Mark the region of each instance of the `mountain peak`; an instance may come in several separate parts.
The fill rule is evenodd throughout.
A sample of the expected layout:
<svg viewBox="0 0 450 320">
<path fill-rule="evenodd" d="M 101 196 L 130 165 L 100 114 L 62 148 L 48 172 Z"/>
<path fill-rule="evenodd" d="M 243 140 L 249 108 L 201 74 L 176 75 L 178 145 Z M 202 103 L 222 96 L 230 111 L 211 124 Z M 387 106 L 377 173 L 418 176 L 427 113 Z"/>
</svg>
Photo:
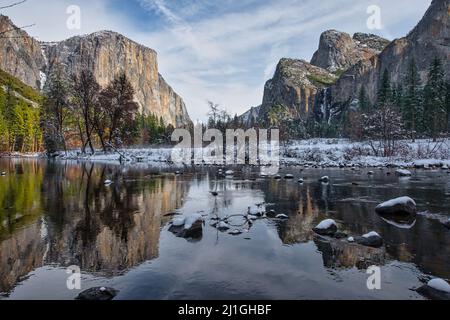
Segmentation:
<svg viewBox="0 0 450 320">
<path fill-rule="evenodd" d="M 341 72 L 346 70 L 357 63 L 358 61 L 369 58 L 379 53 L 388 45 L 389 41 L 373 34 L 355 33 L 352 37 L 347 33 L 331 29 L 326 31 L 321 34 L 318 50 L 314 54 L 310 64 L 329 70 L 331 72 Z"/>
</svg>

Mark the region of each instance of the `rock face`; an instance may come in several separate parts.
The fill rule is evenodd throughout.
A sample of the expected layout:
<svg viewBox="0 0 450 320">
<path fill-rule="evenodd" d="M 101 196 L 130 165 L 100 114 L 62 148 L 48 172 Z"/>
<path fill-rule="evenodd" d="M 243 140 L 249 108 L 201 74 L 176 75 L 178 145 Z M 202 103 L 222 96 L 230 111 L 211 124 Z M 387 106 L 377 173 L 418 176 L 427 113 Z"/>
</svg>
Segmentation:
<svg viewBox="0 0 450 320">
<path fill-rule="evenodd" d="M 282 58 L 278 64 L 273 78 L 266 83 L 264 92 L 263 102 L 259 113 L 261 120 L 261 115 L 267 115 L 273 107 L 277 106 L 286 108 L 288 114 L 295 119 L 305 118 L 314 108 L 317 92 L 321 89 L 335 82 L 338 77 L 326 70 L 311 64 L 303 60 Z"/>
<path fill-rule="evenodd" d="M 18 30 L 7 17 L 1 16 L 0 21 L 0 30 L 11 29 L 16 30 L 14 34 L 8 33 L 7 39 L 0 40 L 0 49 L 2 53 L 0 60 L 0 67 L 34 88 L 42 89 L 46 79 L 58 66 L 62 66 L 64 72 L 67 76 L 85 69 L 92 71 L 99 84 L 104 88 L 119 72 L 125 72 L 135 90 L 135 100 L 139 104 L 141 112 L 146 114 L 151 113 L 164 119 L 165 123 L 180 127 L 191 123 L 186 107 L 181 97 L 177 95 L 158 72 L 157 53 L 153 50 L 137 43 L 117 33 L 109 31 L 103 31 L 84 36 L 77 36 L 58 43 L 40 43 L 30 37 L 23 31 Z M 15 33 L 20 34 L 21 38 L 17 38 Z"/>
<path fill-rule="evenodd" d="M 334 30 L 329 30 L 321 34 L 319 48 L 314 54 L 310 64 L 329 70 L 331 72 L 341 72 L 346 70 L 360 61 L 368 59 L 381 52 L 389 43 L 389 41 L 378 36 L 369 34 L 357 33 L 352 37 L 347 33 Z"/>
<path fill-rule="evenodd" d="M 421 77 L 425 81 L 429 66 L 436 57 L 442 59 L 444 70 L 450 70 L 450 0 L 433 0 L 429 8 L 420 22 L 406 37 L 389 42 L 375 35 L 357 33 L 352 37 L 345 33 L 333 30 L 327 31 L 322 34 L 320 41 L 319 48 L 313 57 L 310 64 L 302 60 L 282 59 L 278 66 L 273 79 L 269 80 L 265 87 L 263 104 L 258 115 L 259 120 L 263 120 L 274 105 L 283 105 L 289 110 L 292 118 L 303 120 L 308 116 L 312 116 L 318 123 L 339 124 L 346 111 L 358 108 L 358 95 L 363 85 L 371 103 L 375 102 L 381 76 L 384 70 L 388 70 L 394 85 L 403 81 L 410 61 L 414 59 Z M 446 76 L 450 78 L 450 72 Z"/>
<path fill-rule="evenodd" d="M 41 72 L 45 66 L 45 59 L 42 53 L 40 43 L 36 40 L 28 36 L 26 32 L 16 27 L 7 16 L 0 15 L 0 67 L 1 69 L 18 78 L 26 84 L 34 88 L 39 89 L 41 88 Z"/>
<path fill-rule="evenodd" d="M 391 81 L 395 84 L 402 82 L 406 74 L 409 63 L 414 59 L 421 77 L 425 82 L 429 64 L 437 57 L 441 59 L 445 70 L 450 70 L 450 17 L 449 13 L 450 7 L 450 0 L 433 0 L 429 8 L 420 22 L 406 37 L 392 41 L 380 54 L 360 61 L 348 69 L 330 89 L 330 94 L 326 104 L 326 109 L 330 110 L 330 115 L 336 110 L 342 110 L 354 104 L 357 99 L 360 89 L 364 85 L 369 98 L 373 104 L 375 101 L 381 74 L 386 70 L 390 71 Z M 449 72 L 446 77 L 450 77 Z"/>
</svg>

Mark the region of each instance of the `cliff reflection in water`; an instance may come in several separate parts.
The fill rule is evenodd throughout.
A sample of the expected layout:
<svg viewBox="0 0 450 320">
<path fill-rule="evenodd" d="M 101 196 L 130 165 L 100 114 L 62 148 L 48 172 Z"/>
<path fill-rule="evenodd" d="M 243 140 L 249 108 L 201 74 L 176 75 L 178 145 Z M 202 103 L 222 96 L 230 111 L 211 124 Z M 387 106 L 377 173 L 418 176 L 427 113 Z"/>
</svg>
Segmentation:
<svg viewBox="0 0 450 320">
<path fill-rule="evenodd" d="M 43 162 L 10 160 L 5 168 L 4 162 L 1 169 L 9 173 L 0 182 L 0 292 L 8 292 L 23 277 L 36 268 L 48 264 L 63 266 L 76 265 L 81 267 L 82 271 L 110 276 L 116 275 L 143 262 L 158 257 L 158 245 L 161 226 L 169 220 L 164 215 L 180 207 L 188 185 L 176 182 L 176 178 L 158 178 L 145 171 L 124 171 L 118 166 L 92 164 L 49 163 Z M 104 186 L 105 178 L 116 182 L 110 186 Z"/>
</svg>

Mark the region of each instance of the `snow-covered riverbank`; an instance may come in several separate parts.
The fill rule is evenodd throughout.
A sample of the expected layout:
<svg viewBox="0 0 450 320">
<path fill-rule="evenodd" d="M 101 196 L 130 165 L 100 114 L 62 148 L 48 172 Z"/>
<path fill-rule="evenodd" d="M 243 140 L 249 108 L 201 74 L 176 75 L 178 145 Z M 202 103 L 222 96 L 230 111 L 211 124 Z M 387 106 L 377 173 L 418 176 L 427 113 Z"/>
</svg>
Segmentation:
<svg viewBox="0 0 450 320">
<path fill-rule="evenodd" d="M 308 140 L 294 141 L 284 144 L 280 149 L 280 165 L 319 166 L 331 167 L 350 166 L 373 167 L 389 166 L 414 167 L 450 167 L 450 140 L 434 143 L 428 140 L 419 140 L 415 142 L 403 141 L 399 145 L 399 149 L 396 155 L 391 157 L 376 156 L 368 144 L 360 142 L 354 142 L 344 139 L 312 139 Z M 61 154 L 57 159 L 66 160 L 79 160 L 109 162 L 115 162 L 124 161 L 130 163 L 171 163 L 172 147 L 152 147 L 150 148 L 137 148 L 121 149 L 117 152 L 109 153 L 97 152 L 93 155 L 83 154 L 76 150 Z M 210 163 L 206 160 L 205 164 Z"/>
</svg>

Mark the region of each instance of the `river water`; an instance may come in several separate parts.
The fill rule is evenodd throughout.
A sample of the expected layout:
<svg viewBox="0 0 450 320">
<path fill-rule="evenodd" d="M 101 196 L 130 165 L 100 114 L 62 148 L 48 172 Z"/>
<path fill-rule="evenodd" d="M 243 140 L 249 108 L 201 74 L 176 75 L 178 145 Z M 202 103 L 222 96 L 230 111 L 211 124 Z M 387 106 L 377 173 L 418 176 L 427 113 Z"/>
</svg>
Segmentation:
<svg viewBox="0 0 450 320">
<path fill-rule="evenodd" d="M 195 168 L 177 176 L 169 168 L 81 162 L 49 162 L 42 160 L 0 159 L 0 170 L 7 173 L 0 178 L 0 285 L 1 299 L 72 299 L 82 290 L 97 286 L 108 286 L 121 290 L 115 299 L 424 299 L 414 290 L 432 277 L 450 279 L 450 232 L 439 220 L 450 218 L 450 175 L 442 170 L 416 170 L 411 178 L 400 178 L 392 174 L 395 169 L 374 170 L 374 175 L 368 175 L 366 170 L 285 168 L 280 172 L 294 174 L 294 180 L 266 178 L 260 176 L 257 168 L 239 168 L 233 178 L 222 177 L 215 168 Z M 376 230 L 384 239 L 385 245 L 379 250 L 348 243 L 346 240 L 330 241 L 317 237 L 311 229 L 327 217 L 337 220 L 340 230 L 352 237 Z M 374 210 L 377 203 L 405 194 L 416 200 L 420 213 L 414 220 L 402 225 L 379 217 Z M 203 214 L 205 222 L 201 233 L 186 240 L 170 231 L 170 223 L 175 215 Z M 249 207 L 263 202 L 278 214 L 286 214 L 290 219 L 262 218 L 249 223 L 244 217 Z M 81 271 L 81 290 L 68 290 L 67 283 L 69 266 L 78 266 Z M 380 267 L 381 290 L 369 290 L 367 268 L 374 265 Z M 214 227 L 214 218 L 228 217 L 232 229 L 222 232 Z M 331 177 L 328 185 L 317 181 L 323 175 Z M 115 182 L 109 186 L 103 184 L 107 178 Z M 305 178 L 304 184 L 298 183 L 298 178 Z M 219 192 L 216 197 L 210 194 L 212 190 Z M 238 230 L 237 236 L 229 233 Z"/>
</svg>

